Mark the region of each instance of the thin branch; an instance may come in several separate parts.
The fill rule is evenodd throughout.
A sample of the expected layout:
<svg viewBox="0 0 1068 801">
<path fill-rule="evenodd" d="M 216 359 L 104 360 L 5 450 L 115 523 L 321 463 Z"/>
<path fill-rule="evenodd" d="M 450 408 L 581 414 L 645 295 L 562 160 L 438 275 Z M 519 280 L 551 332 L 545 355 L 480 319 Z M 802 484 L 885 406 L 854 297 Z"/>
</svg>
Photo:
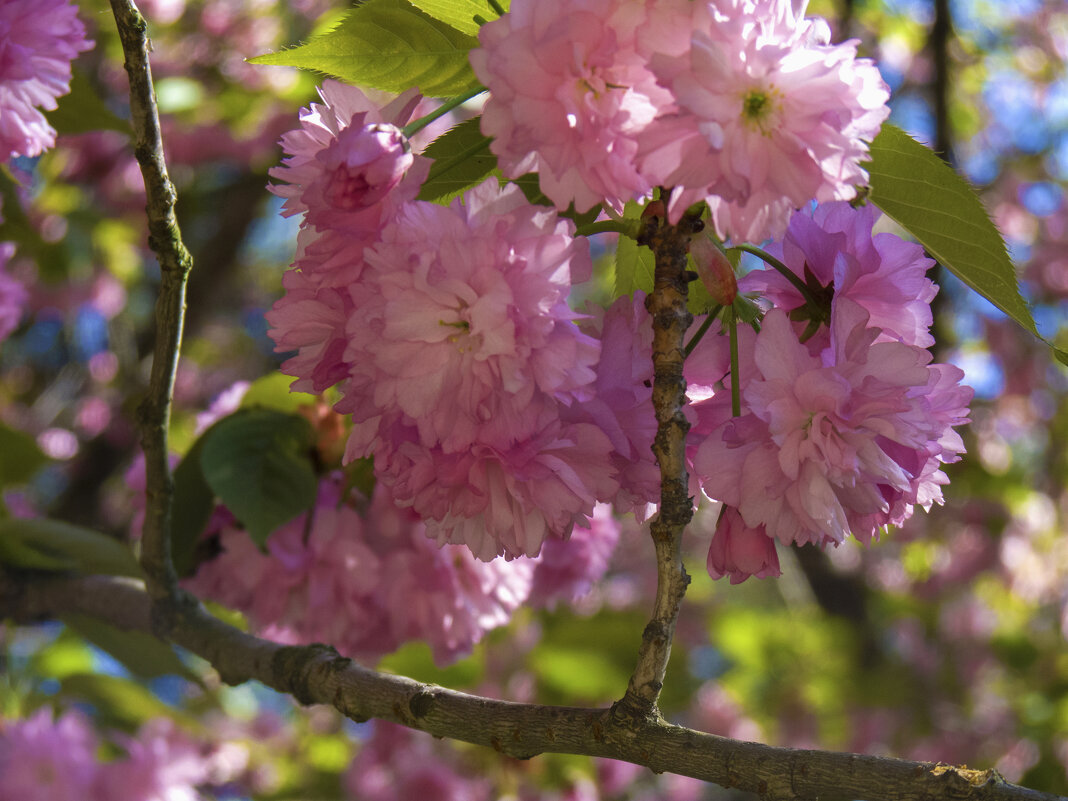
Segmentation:
<svg viewBox="0 0 1068 801">
<path fill-rule="evenodd" d="M 652 448 L 660 468 L 661 478 L 660 510 L 650 527 L 656 553 L 658 583 L 652 618 L 644 629 L 637 662 L 624 697 L 615 707 L 617 714 L 659 721 L 658 700 L 663 684 L 680 606 L 690 579 L 682 562 L 681 549 L 682 535 L 693 514 L 693 502 L 689 495 L 685 456 L 686 436 L 690 426 L 683 413 L 686 386 L 682 371 L 685 358 L 685 333 L 693 319 L 687 308 L 688 281 L 687 256 L 691 237 L 702 223 L 686 214 L 675 227 L 659 216 L 647 216 L 639 243 L 649 245 L 655 256 L 654 289 L 645 302 L 653 322 L 653 360 L 654 368 L 653 401 L 658 427 Z"/>
<path fill-rule="evenodd" d="M 170 533 L 173 499 L 173 482 L 168 463 L 168 435 L 171 405 L 184 319 L 186 286 L 192 266 L 192 259 L 182 242 L 175 212 L 176 193 L 167 173 L 156 103 L 148 57 L 150 48 L 145 21 L 131 0 L 110 0 L 125 57 L 124 65 L 130 81 L 131 120 L 135 141 L 135 152 L 145 183 L 150 247 L 156 253 L 161 271 L 161 283 L 156 308 L 157 332 L 148 392 L 138 410 L 146 467 L 146 513 L 143 531 L 141 561 L 151 596 L 161 602 L 156 606 L 155 631 L 167 632 L 177 595 L 177 581 L 170 554 Z"/>
<path fill-rule="evenodd" d="M 826 751 L 791 749 L 741 742 L 672 725 L 654 717 L 624 718 L 609 709 L 549 706 L 514 703 L 466 694 L 361 667 L 325 645 L 283 646 L 249 635 L 214 618 L 192 598 L 183 594 L 172 633 L 173 641 L 210 662 L 229 685 L 255 679 L 306 704 L 331 705 L 353 720 L 383 719 L 441 736 L 486 746 L 515 758 L 528 758 L 544 753 L 566 753 L 616 759 L 760 794 L 767 801 L 807 801 L 840 799 L 958 801 L 1064 801 L 1063 797 L 1024 788 L 1006 782 L 995 770 L 980 771 L 944 765 Z M 140 581 L 111 577 L 29 577 L 0 571 L 0 615 L 24 624 L 76 611 L 125 629 L 152 631 L 152 602 Z"/>
</svg>

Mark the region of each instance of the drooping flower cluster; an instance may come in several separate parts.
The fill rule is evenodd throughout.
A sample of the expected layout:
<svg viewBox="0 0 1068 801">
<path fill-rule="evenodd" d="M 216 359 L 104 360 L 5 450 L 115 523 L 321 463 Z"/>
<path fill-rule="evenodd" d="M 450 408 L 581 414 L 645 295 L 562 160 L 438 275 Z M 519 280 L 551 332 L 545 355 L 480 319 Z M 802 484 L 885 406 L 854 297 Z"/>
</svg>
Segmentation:
<svg viewBox="0 0 1068 801">
<path fill-rule="evenodd" d="M 929 304 L 936 287 L 923 275 L 930 263 L 920 248 L 891 235 L 871 236 L 872 215 L 843 203 L 796 215 L 780 252 L 786 264 L 809 287 L 808 298 L 777 274 L 758 272 L 747 278 L 742 287 L 760 287 L 777 306 L 767 313 L 751 347 L 753 361 L 741 371 L 742 416 L 731 417 L 726 392 L 698 405 L 699 429 L 706 434 L 693 461 L 706 494 L 727 504 L 709 553 L 709 573 L 739 581 L 750 575 L 777 575 L 778 563 L 772 542 L 825 545 L 842 543 L 849 534 L 867 543 L 885 526 L 902 524 L 917 505 L 927 508 L 942 499 L 940 486 L 948 481 L 940 466 L 957 460 L 964 446 L 954 428 L 966 422 L 972 391 L 959 383 L 964 374 L 954 366 L 930 363 Z M 826 331 L 811 328 L 820 319 L 827 319 Z"/>
<path fill-rule="evenodd" d="M 71 61 L 80 53 L 91 48 L 84 26 L 78 18 L 76 6 L 65 0 L 5 0 L 0 6 L 0 161 L 7 161 L 16 155 L 35 156 L 54 145 L 56 132 L 42 114 L 41 109 L 52 110 L 57 108 L 57 98 L 70 92 Z"/>
<path fill-rule="evenodd" d="M 691 203 L 707 199 L 719 235 L 756 242 L 781 233 L 792 211 L 811 201 L 850 199 L 867 177 L 860 164 L 887 114 L 888 91 L 871 61 L 856 58 L 856 43 L 829 45 L 829 29 L 821 19 L 808 19 L 790 0 L 649 0 L 643 3 L 597 0 L 576 4 L 568 0 L 527 0 L 479 30 L 482 48 L 471 53 L 472 68 L 491 92 L 482 119 L 482 132 L 494 137 L 492 148 L 506 177 L 537 171 L 543 192 L 562 210 L 572 202 L 580 212 L 603 201 L 618 208 L 624 200 L 648 194 L 654 186 L 675 187 L 668 206 L 675 221 Z"/>
<path fill-rule="evenodd" d="M 133 737 L 117 735 L 117 742 L 126 752 L 125 756 L 102 763 L 96 758 L 100 742 L 87 717 L 72 709 L 54 720 L 51 708 L 43 707 L 24 720 L 0 721 L 0 801 L 57 801 L 61 799 L 80 799 L 84 801 L 195 801 L 202 796 L 197 789 L 232 782 L 244 768 L 249 754 L 242 747 L 231 744 L 227 747 L 196 742 L 167 719 L 149 719 Z"/>
<path fill-rule="evenodd" d="M 332 642 L 344 655 L 374 661 L 409 641 L 427 641 L 437 662 L 444 664 L 467 654 L 487 631 L 506 624 L 521 603 L 545 605 L 584 594 L 605 571 L 618 537 L 618 526 L 604 510 L 596 517 L 593 529 L 537 559 L 479 561 L 463 545 L 439 547 L 427 537 L 424 524 L 411 511 L 395 506 L 384 486 L 378 488 L 364 510 L 341 498 L 341 475 L 322 481 L 315 509 L 274 531 L 262 553 L 242 527 L 222 515 L 216 515 L 219 555 L 203 564 L 185 586 L 201 597 L 215 600 L 245 613 L 253 631 L 285 643 Z"/>
</svg>

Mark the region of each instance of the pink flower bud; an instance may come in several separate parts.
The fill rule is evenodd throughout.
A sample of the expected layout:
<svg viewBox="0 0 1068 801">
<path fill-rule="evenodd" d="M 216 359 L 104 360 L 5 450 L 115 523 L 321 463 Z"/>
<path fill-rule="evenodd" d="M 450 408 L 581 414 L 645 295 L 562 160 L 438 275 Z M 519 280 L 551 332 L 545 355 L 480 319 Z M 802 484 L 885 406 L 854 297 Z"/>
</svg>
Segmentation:
<svg viewBox="0 0 1068 801">
<path fill-rule="evenodd" d="M 715 579 L 730 575 L 731 584 L 737 584 L 754 575 L 760 578 L 781 576 L 781 571 L 774 541 L 766 534 L 763 526 L 753 528 L 746 525 L 737 509 L 733 507 L 726 507 L 720 519 L 709 549 L 707 560 L 707 568 L 710 576 Z"/>
<path fill-rule="evenodd" d="M 697 236 L 691 243 L 690 252 L 696 265 L 699 277 L 713 299 L 722 306 L 731 306 L 737 295 L 737 282 L 733 267 L 723 252 L 707 236 Z"/>
</svg>

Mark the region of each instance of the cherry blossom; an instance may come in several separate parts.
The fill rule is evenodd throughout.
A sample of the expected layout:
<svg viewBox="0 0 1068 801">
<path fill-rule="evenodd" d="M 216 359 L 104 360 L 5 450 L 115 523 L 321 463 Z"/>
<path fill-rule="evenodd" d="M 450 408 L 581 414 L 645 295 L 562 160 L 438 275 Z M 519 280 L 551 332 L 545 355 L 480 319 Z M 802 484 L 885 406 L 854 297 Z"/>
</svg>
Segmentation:
<svg viewBox="0 0 1068 801">
<path fill-rule="evenodd" d="M 87 719 L 78 711 L 69 711 L 54 719 L 50 707 L 43 707 L 24 720 L 0 721 L 0 801 L 52 801 L 63 798 L 88 798 L 97 773 L 95 759 L 96 741 Z"/>
<path fill-rule="evenodd" d="M 5 339 L 19 326 L 29 294 L 23 284 L 12 276 L 4 268 L 16 249 L 14 244 L 9 242 L 1 242 L 0 247 L 0 342 Z"/>
<path fill-rule="evenodd" d="M 17 155 L 36 156 L 54 145 L 56 132 L 40 111 L 57 109 L 57 98 L 70 92 L 71 63 L 78 54 L 93 47 L 86 37 L 85 27 L 77 17 L 77 7 L 66 0 L 5 0 L 0 6 L 0 161 L 6 161 Z"/>
</svg>

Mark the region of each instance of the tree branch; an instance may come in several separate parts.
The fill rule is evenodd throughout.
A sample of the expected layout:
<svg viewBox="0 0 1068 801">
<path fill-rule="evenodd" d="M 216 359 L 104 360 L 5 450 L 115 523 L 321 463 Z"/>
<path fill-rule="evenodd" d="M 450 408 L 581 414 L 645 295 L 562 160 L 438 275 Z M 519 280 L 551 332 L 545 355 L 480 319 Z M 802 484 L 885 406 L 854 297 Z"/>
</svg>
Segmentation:
<svg viewBox="0 0 1068 801">
<path fill-rule="evenodd" d="M 157 332 L 148 392 L 139 409 L 139 421 L 146 465 L 146 511 L 142 540 L 141 563 L 151 595 L 157 602 L 153 630 L 166 634 L 178 596 L 177 581 L 170 554 L 170 533 L 173 499 L 173 482 L 168 463 L 168 434 L 172 396 L 184 321 L 186 286 L 193 262 L 181 239 L 175 211 L 176 192 L 168 176 L 148 55 L 150 48 L 145 21 L 131 0 L 110 0 L 125 55 L 124 65 L 130 80 L 131 121 L 135 139 L 135 154 L 145 182 L 150 247 L 156 253 L 161 271 L 161 283 L 156 308 Z"/>
<path fill-rule="evenodd" d="M 542 753 L 569 753 L 621 760 L 759 794 L 768 801 L 867 799 L 874 801 L 903 801 L 910 799 L 969 801 L 1064 801 L 1062 797 L 1009 784 L 995 770 L 979 771 L 945 765 L 833 752 L 784 748 L 741 742 L 676 726 L 655 718 L 623 719 L 611 709 L 548 706 L 514 703 L 466 694 L 361 667 L 325 645 L 283 646 L 246 634 L 213 617 L 191 597 L 182 593 L 172 632 L 173 641 L 210 662 L 229 685 L 255 679 L 306 704 L 328 704 L 354 720 L 383 719 L 445 737 L 490 747 L 514 758 L 529 758 Z M 75 611 L 126 629 L 152 631 L 152 600 L 139 581 L 112 577 L 33 577 L 0 571 L 0 615 L 24 624 Z"/>
<path fill-rule="evenodd" d="M 615 709 L 625 716 L 659 720 L 657 703 L 663 684 L 680 606 L 690 579 L 682 562 L 681 549 L 683 531 L 692 517 L 693 502 L 688 493 L 688 476 L 685 460 L 686 436 L 690 426 L 683 413 L 686 386 L 683 374 L 685 355 L 684 335 L 693 319 L 687 307 L 688 280 L 687 260 L 690 238 L 700 225 L 698 220 L 687 215 L 675 226 L 667 224 L 666 215 L 656 216 L 664 211 L 662 202 L 657 201 L 649 206 L 639 243 L 649 246 L 655 255 L 654 290 L 646 299 L 646 306 L 652 318 L 654 379 L 652 398 L 659 427 L 652 447 L 661 472 L 661 496 L 659 513 L 649 526 L 656 552 L 658 582 L 653 614 L 643 633 L 637 663 L 624 697 Z"/>
</svg>

